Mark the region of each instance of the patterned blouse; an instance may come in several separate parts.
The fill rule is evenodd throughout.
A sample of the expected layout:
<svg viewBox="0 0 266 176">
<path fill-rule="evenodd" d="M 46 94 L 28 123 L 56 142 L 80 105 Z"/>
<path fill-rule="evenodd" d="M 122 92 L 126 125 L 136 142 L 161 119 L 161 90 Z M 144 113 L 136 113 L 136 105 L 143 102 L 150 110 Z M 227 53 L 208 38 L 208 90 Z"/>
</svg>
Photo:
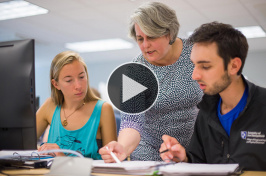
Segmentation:
<svg viewBox="0 0 266 176">
<path fill-rule="evenodd" d="M 149 67 L 155 74 L 159 82 L 159 93 L 155 104 L 147 111 L 141 114 L 128 114 L 122 113 L 121 116 L 122 117 L 121 121 L 120 130 L 127 128 L 132 128 L 138 131 L 141 136 L 141 140 L 138 146 L 131 155 L 131 160 L 152 160 L 156 161 L 161 160 L 159 153 L 159 149 L 162 142 L 162 135 L 166 134 L 176 138 L 185 148 L 188 146 L 194 129 L 194 125 L 198 112 L 196 105 L 200 102 L 203 95 L 203 93 L 196 81 L 192 80 L 193 64 L 190 59 L 192 44 L 187 43 L 187 40 L 181 39 L 183 43 L 183 47 L 182 52 L 178 60 L 174 64 L 166 66 L 156 66 L 149 63 L 141 54 L 134 59 L 133 62 L 139 62 Z"/>
</svg>

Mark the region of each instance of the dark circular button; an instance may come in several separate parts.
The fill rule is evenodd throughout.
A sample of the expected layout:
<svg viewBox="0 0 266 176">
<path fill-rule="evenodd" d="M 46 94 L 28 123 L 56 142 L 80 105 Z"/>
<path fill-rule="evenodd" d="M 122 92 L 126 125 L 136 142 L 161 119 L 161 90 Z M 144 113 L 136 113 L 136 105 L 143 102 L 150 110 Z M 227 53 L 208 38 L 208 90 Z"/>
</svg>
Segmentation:
<svg viewBox="0 0 266 176">
<path fill-rule="evenodd" d="M 142 64 L 138 63 L 126 63 L 121 65 L 114 70 L 110 76 L 108 82 L 108 95 L 113 105 L 119 110 L 125 113 L 135 114 L 142 113 L 146 111 L 151 108 L 156 100 L 158 93 L 158 81 L 154 73 L 146 66 Z"/>
</svg>

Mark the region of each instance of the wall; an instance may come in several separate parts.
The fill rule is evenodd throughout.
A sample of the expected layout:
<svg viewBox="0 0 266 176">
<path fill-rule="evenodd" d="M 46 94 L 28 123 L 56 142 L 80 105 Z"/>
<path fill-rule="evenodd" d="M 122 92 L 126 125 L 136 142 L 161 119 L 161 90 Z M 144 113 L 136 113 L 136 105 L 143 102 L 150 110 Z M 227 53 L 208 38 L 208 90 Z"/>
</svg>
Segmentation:
<svg viewBox="0 0 266 176">
<path fill-rule="evenodd" d="M 244 75 L 252 82 L 263 87 L 266 87 L 266 79 L 264 73 L 263 75 L 263 70 L 265 70 L 266 62 L 266 52 L 257 52 L 255 53 L 249 53 L 247 58 L 243 72 Z M 107 82 L 109 77 L 112 71 L 117 67 L 122 64 L 126 62 L 130 62 L 131 60 L 132 59 L 127 59 L 125 60 L 106 62 L 85 63 L 87 64 L 90 82 L 91 87 L 99 88 L 98 86 L 100 82 L 108 83 Z M 45 100 L 49 97 L 50 97 L 50 91 L 49 74 L 50 64 L 48 64 L 40 65 L 36 64 L 36 96 L 40 96 L 40 105 L 42 105 Z"/>
<path fill-rule="evenodd" d="M 258 85 L 266 88 L 266 78 L 264 72 L 265 74 L 266 64 L 266 52 L 258 52 L 254 53 L 249 53 L 243 70 L 243 74 L 252 82 Z"/>
</svg>

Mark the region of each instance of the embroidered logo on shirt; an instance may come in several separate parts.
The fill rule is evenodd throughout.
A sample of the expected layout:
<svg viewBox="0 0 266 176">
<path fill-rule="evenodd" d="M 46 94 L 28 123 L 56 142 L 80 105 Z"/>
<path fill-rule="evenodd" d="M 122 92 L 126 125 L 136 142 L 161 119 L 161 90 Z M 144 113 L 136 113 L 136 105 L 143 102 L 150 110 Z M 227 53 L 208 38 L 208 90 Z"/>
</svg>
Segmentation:
<svg viewBox="0 0 266 176">
<path fill-rule="evenodd" d="M 241 131 L 241 138 L 247 141 L 245 142 L 248 144 L 265 144 L 266 142 L 265 134 L 261 133 L 263 132 L 247 131 Z"/>
<path fill-rule="evenodd" d="M 246 139 L 247 133 L 246 131 L 241 131 L 241 137 L 242 139 Z"/>
</svg>

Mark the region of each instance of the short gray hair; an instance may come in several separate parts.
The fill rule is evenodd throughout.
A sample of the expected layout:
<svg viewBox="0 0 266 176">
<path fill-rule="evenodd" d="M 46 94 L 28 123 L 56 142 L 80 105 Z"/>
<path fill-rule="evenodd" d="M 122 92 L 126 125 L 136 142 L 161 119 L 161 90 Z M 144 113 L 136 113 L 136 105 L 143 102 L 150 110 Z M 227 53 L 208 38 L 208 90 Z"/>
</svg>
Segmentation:
<svg viewBox="0 0 266 176">
<path fill-rule="evenodd" d="M 179 29 L 179 23 L 177 19 L 176 12 L 165 4 L 158 2 L 149 2 L 142 5 L 138 8 L 135 11 L 131 17 L 130 16 L 129 36 L 134 39 L 137 40 L 136 36 L 135 25 L 136 24 L 138 24 L 140 28 L 147 36 L 156 38 L 160 37 L 164 35 L 170 35 L 170 44 L 174 43 L 176 39 Z"/>
</svg>

